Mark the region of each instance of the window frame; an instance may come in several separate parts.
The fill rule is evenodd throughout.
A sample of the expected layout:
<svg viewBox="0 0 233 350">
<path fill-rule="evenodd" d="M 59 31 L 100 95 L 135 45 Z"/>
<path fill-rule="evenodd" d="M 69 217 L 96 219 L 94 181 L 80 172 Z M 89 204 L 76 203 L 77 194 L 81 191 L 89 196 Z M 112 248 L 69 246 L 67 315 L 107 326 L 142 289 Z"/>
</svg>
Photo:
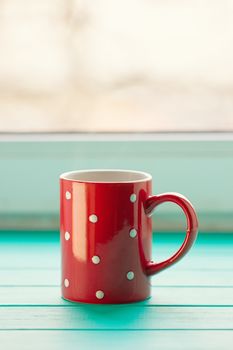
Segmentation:
<svg viewBox="0 0 233 350">
<path fill-rule="evenodd" d="M 154 193 L 173 191 L 182 192 L 192 201 L 197 210 L 200 223 L 200 230 L 204 232 L 233 232 L 233 189 L 232 185 L 233 171 L 233 133 L 219 133 L 41 133 L 0 133 L 0 160 L 1 164 L 0 179 L 2 186 L 0 193 L 0 229 L 32 229 L 36 230 L 51 229 L 58 229 L 59 219 L 59 188 L 58 179 L 60 174 L 64 171 L 86 168 L 116 168 L 140 170 L 152 173 L 154 180 Z M 178 231 L 182 228 L 180 218 L 176 211 L 165 208 L 154 215 L 154 228 L 161 231 Z"/>
</svg>

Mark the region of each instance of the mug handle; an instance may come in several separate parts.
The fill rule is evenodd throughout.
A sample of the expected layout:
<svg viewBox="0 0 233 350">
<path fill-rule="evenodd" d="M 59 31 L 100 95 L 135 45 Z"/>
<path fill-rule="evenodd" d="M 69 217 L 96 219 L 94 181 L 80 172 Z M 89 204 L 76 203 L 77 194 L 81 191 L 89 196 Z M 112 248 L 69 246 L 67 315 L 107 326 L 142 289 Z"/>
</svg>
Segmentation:
<svg viewBox="0 0 233 350">
<path fill-rule="evenodd" d="M 185 214 L 187 222 L 186 236 L 183 243 L 177 252 L 172 256 L 166 260 L 161 262 L 157 263 L 151 261 L 146 263 L 145 269 L 145 273 L 149 276 L 157 273 L 172 265 L 177 262 L 188 252 L 195 241 L 198 231 L 198 222 L 196 213 L 193 206 L 189 200 L 182 195 L 178 193 L 164 193 L 157 195 L 148 197 L 144 202 L 144 206 L 145 212 L 147 216 L 151 216 L 155 208 L 162 203 L 167 202 L 172 202 L 177 204 L 182 209 Z"/>
</svg>

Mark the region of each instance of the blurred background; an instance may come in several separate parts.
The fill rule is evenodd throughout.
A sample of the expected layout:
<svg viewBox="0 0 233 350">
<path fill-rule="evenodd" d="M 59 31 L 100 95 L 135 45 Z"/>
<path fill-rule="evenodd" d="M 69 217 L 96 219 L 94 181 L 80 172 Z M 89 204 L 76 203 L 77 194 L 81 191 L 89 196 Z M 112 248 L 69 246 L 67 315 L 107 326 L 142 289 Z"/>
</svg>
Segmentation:
<svg viewBox="0 0 233 350">
<path fill-rule="evenodd" d="M 76 169 L 103 168 L 121 168 L 147 171 L 154 176 L 154 193 L 176 191 L 185 194 L 197 208 L 202 231 L 220 231 L 231 232 L 233 225 L 232 179 L 233 173 L 233 139 L 230 133 L 233 129 L 233 0 L 134 0 L 39 0 L 0 0 L 0 168 L 0 229 L 59 229 L 59 175 L 63 172 Z M 181 231 L 184 226 L 184 218 L 174 205 L 164 204 L 153 217 L 157 230 Z"/>
<path fill-rule="evenodd" d="M 233 0 L 135 0 L 39 0 L 0 0 L 0 132 L 125 131 L 228 131 L 233 129 Z"/>
</svg>

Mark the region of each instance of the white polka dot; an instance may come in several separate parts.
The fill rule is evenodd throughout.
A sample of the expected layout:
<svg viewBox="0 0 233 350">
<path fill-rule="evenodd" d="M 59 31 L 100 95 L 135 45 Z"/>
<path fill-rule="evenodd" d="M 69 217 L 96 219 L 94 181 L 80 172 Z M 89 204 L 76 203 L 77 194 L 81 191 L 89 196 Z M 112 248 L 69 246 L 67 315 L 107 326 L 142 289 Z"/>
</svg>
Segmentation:
<svg viewBox="0 0 233 350">
<path fill-rule="evenodd" d="M 67 200 L 71 199 L 71 193 L 68 191 L 67 190 L 65 196 L 66 194 L 66 198 Z"/>
<path fill-rule="evenodd" d="M 133 204 L 135 202 L 137 198 L 135 193 L 134 193 L 130 195 L 130 200 Z"/>
<path fill-rule="evenodd" d="M 70 238 L 70 233 L 66 231 L 65 234 L 65 240 L 67 240 L 67 242 Z"/>
<path fill-rule="evenodd" d="M 137 235 L 137 230 L 135 229 L 131 229 L 129 233 L 129 234 L 131 238 L 135 238 Z"/>
<path fill-rule="evenodd" d="M 92 258 L 92 262 L 95 264 L 99 264 L 100 263 L 100 259 L 99 256 L 93 256 Z"/>
<path fill-rule="evenodd" d="M 98 217 L 94 214 L 93 214 L 89 216 L 89 221 L 93 223 L 96 223 L 98 221 Z"/>
<path fill-rule="evenodd" d="M 100 290 L 99 289 L 96 293 L 97 300 L 98 299 L 102 299 L 104 296 L 104 292 Z"/>
<path fill-rule="evenodd" d="M 129 271 L 126 276 L 127 276 L 128 281 L 129 280 L 133 280 L 134 278 L 134 272 L 130 271 Z"/>
<path fill-rule="evenodd" d="M 67 279 L 64 280 L 64 285 L 66 288 L 69 287 L 69 280 Z"/>
</svg>

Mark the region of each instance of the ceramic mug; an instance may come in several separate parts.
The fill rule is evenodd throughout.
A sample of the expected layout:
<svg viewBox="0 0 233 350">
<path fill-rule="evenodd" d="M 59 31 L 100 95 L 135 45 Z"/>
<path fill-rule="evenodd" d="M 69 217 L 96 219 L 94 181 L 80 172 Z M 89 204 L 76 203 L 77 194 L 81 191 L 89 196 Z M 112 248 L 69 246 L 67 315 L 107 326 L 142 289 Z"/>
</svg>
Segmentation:
<svg viewBox="0 0 233 350">
<path fill-rule="evenodd" d="M 150 296 L 150 276 L 156 274 L 180 260 L 190 249 L 196 238 L 198 225 L 196 213 L 192 205 L 184 196 L 177 193 L 168 193 L 152 195 L 152 176 L 144 172 L 120 170 L 84 170 L 64 173 L 60 177 L 60 224 L 62 255 L 62 298 L 75 302 L 98 303 L 125 303 L 143 300 Z M 187 223 L 186 237 L 179 250 L 170 258 L 162 262 L 157 263 L 151 261 L 152 242 L 152 222 L 151 218 L 154 208 L 165 202 L 173 202 L 180 206 L 186 215 Z"/>
</svg>

